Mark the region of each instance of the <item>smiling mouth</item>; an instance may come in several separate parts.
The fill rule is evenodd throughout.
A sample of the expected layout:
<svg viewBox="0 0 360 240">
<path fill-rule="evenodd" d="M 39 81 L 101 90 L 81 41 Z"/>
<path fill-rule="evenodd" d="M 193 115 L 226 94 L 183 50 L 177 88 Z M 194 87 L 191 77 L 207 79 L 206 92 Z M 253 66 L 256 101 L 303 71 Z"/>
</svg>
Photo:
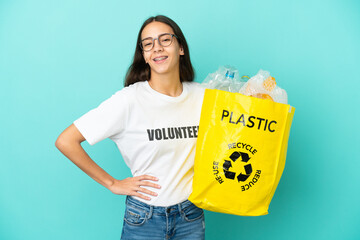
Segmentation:
<svg viewBox="0 0 360 240">
<path fill-rule="evenodd" d="M 163 61 L 169 57 L 166 56 L 161 56 L 163 57 L 159 57 L 152 59 L 156 62 L 160 62 Z"/>
</svg>

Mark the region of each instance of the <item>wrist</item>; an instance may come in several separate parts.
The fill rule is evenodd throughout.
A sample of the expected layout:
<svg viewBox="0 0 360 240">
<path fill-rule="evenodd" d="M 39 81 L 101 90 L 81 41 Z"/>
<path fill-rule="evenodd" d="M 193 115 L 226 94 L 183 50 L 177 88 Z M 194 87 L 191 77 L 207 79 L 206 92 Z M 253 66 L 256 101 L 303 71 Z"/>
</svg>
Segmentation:
<svg viewBox="0 0 360 240">
<path fill-rule="evenodd" d="M 105 182 L 104 186 L 110 190 L 111 190 L 111 189 L 113 186 L 115 182 L 115 179 L 113 178 L 109 178 L 111 179 L 107 179 Z"/>
</svg>

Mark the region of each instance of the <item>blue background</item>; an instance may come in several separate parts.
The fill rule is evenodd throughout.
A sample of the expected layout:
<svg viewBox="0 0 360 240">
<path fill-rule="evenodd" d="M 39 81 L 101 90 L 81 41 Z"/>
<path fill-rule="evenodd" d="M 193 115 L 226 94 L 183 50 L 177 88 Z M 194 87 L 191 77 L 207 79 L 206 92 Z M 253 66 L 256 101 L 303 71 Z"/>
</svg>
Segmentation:
<svg viewBox="0 0 360 240">
<path fill-rule="evenodd" d="M 219 66 L 229 64 L 238 68 L 240 73 L 254 75 L 261 68 L 270 71 L 281 87 L 287 90 L 290 103 L 296 110 L 290 136 L 285 170 L 269 209 L 269 215 L 258 217 L 244 217 L 206 212 L 206 239 L 360 239 L 360 223 L 359 124 L 360 4 L 357 0 L 293 0 L 189 1 L 139 1 L 48 0 L 40 1 L 0 0 L 0 88 L 1 120 L 0 151 L 0 239 L 120 239 L 125 198 L 114 194 L 88 177 L 53 146 L 58 135 L 76 119 L 105 100 L 122 87 L 125 74 L 133 56 L 138 31 L 144 20 L 152 15 L 163 14 L 175 20 L 182 29 L 188 41 L 192 60 L 196 73 L 196 81 L 201 82 L 208 74 L 217 70 Z M 97 163 L 113 176 L 120 179 L 130 176 L 130 172 L 124 163 L 114 143 L 107 139 L 93 146 L 83 143 L 84 148 Z"/>
</svg>

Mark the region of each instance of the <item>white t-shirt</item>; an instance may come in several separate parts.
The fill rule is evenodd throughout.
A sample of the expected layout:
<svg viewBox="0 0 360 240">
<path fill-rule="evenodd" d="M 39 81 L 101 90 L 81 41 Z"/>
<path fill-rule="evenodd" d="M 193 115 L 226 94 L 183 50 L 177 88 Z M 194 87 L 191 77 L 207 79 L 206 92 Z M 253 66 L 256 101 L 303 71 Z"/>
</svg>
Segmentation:
<svg viewBox="0 0 360 240">
<path fill-rule="evenodd" d="M 172 97 L 158 92 L 151 88 L 148 81 L 134 83 L 117 92 L 94 109 L 85 114 L 75 121 L 74 124 L 91 146 L 107 137 L 113 140 L 117 145 L 127 165 L 134 176 L 146 174 L 159 178 L 160 189 L 144 187 L 158 193 L 158 197 L 152 196 L 150 201 L 134 197 L 139 200 L 155 206 L 167 206 L 176 204 L 187 199 L 192 191 L 192 184 L 195 150 L 202 103 L 205 89 L 197 82 L 183 82 L 183 92 L 178 97 Z"/>
</svg>

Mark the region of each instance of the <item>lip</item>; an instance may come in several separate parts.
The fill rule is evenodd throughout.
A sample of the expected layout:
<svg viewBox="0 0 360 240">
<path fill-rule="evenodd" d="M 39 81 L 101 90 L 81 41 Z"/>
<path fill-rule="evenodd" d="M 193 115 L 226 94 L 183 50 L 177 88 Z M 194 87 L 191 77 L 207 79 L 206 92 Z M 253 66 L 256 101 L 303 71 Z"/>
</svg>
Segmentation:
<svg viewBox="0 0 360 240">
<path fill-rule="evenodd" d="M 165 62 L 168 58 L 168 56 L 162 55 L 161 56 L 157 56 L 152 59 L 155 63 L 161 63 Z M 156 58 L 161 58 L 162 57 L 167 57 L 164 59 L 159 61 L 155 61 Z"/>
</svg>

